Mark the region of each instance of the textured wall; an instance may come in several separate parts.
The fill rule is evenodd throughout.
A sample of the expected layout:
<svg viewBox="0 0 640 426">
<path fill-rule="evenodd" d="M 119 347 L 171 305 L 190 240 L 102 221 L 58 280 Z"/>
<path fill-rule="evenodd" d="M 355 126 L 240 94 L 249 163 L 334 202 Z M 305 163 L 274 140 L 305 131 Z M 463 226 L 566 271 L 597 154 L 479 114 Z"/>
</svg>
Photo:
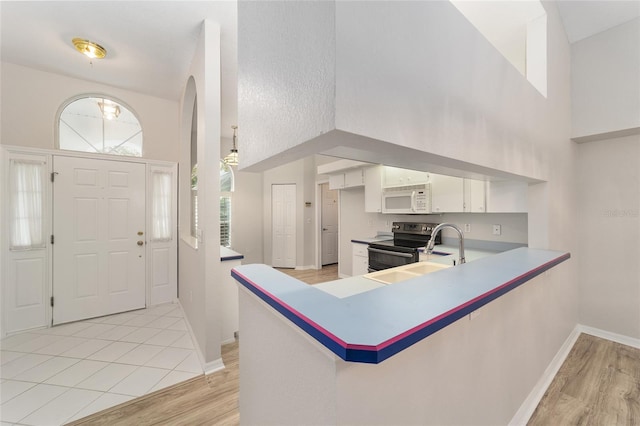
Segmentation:
<svg viewBox="0 0 640 426">
<path fill-rule="evenodd" d="M 334 129 L 335 103 L 335 33 L 334 29 L 335 9 L 333 2 L 316 1 L 294 2 L 238 2 L 238 60 L 241 65 L 238 70 L 238 119 L 242 135 L 242 148 L 241 167 L 249 166 Z"/>
</svg>

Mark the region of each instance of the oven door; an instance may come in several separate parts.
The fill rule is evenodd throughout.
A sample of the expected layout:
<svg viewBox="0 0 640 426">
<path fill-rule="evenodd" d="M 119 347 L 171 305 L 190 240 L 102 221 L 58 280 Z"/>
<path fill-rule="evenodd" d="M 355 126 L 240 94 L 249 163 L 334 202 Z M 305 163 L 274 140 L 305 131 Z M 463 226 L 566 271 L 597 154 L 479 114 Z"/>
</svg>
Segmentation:
<svg viewBox="0 0 640 426">
<path fill-rule="evenodd" d="M 368 248 L 369 267 L 368 268 L 369 272 L 373 272 L 417 262 L 419 261 L 419 254 L 417 249 L 413 248 L 370 244 Z"/>
</svg>

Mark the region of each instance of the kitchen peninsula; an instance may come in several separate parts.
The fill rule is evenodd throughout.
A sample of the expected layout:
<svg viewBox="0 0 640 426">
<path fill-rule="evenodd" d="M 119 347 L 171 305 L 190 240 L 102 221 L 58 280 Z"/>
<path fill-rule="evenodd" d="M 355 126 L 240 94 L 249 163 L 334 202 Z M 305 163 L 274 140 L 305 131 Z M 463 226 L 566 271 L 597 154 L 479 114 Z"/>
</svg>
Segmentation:
<svg viewBox="0 0 640 426">
<path fill-rule="evenodd" d="M 241 415 L 246 424 L 388 424 L 473 423 L 475 418 L 489 418 L 496 423 L 507 423 L 542 372 L 518 369 L 518 357 L 525 357 L 535 342 L 523 336 L 544 336 L 549 323 L 544 316 L 545 307 L 554 303 L 553 289 L 548 278 L 556 269 L 550 269 L 570 258 L 570 254 L 554 251 L 519 248 L 390 285 L 374 283 L 362 276 L 336 281 L 347 286 L 363 287 L 361 291 L 339 297 L 308 285 L 264 265 L 246 265 L 232 269 L 232 275 L 240 284 L 240 326 L 242 330 Z M 500 394 L 512 394 L 512 400 L 492 401 L 486 389 L 468 385 L 469 376 L 483 377 L 490 386 L 500 387 Z M 507 354 L 500 348 L 511 347 Z"/>
</svg>

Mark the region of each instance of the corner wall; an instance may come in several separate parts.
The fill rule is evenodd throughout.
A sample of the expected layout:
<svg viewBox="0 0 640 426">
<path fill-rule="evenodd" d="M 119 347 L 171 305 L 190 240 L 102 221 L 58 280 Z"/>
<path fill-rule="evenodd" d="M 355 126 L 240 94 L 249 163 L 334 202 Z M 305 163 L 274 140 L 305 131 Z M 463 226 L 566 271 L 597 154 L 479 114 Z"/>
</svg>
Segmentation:
<svg viewBox="0 0 640 426">
<path fill-rule="evenodd" d="M 220 120 L 220 29 L 218 24 L 205 20 L 202 25 L 195 54 L 189 70 L 194 79 L 197 96 L 198 197 L 198 221 L 202 236 L 196 244 L 190 234 L 190 171 L 191 109 L 184 106 L 193 102 L 193 96 L 183 95 L 180 137 L 180 190 L 179 211 L 180 215 L 179 278 L 179 298 L 196 339 L 196 343 L 206 372 L 210 372 L 222 367 L 221 352 L 222 332 L 221 285 L 225 282 L 219 278 L 222 271 L 220 259 L 219 200 Z"/>
</svg>

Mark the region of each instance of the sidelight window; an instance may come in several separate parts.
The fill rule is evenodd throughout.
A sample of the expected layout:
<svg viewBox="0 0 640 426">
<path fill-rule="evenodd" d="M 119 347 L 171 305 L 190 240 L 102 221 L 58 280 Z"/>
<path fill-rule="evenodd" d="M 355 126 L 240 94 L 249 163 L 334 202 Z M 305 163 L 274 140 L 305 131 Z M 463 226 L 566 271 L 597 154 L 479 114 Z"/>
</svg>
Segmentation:
<svg viewBox="0 0 640 426">
<path fill-rule="evenodd" d="M 44 226 L 44 181 L 46 173 L 46 162 L 42 160 L 11 159 L 9 165 L 10 205 L 10 250 L 26 250 L 45 247 Z"/>
<path fill-rule="evenodd" d="M 231 247 L 231 234 L 230 230 L 231 226 L 231 215 L 232 193 L 234 189 L 234 179 L 233 172 L 230 166 L 221 160 L 220 165 L 220 245 L 227 247 Z"/>
</svg>

